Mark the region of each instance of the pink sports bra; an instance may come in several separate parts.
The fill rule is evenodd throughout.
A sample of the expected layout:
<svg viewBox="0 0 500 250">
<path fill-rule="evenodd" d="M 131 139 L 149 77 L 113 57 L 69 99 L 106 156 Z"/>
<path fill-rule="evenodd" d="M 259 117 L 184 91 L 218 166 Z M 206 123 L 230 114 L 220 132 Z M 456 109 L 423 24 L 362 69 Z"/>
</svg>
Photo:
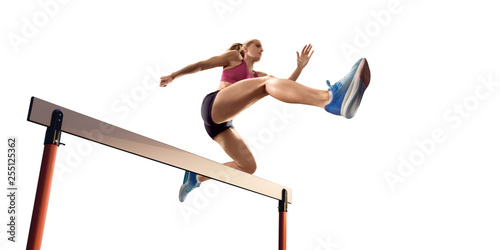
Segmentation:
<svg viewBox="0 0 500 250">
<path fill-rule="evenodd" d="M 255 71 L 253 76 L 249 71 L 248 71 L 246 63 L 243 59 L 242 63 L 235 67 L 228 69 L 223 70 L 221 78 L 221 81 L 225 81 L 227 82 L 234 83 L 244 79 L 258 77 L 257 73 Z"/>
</svg>

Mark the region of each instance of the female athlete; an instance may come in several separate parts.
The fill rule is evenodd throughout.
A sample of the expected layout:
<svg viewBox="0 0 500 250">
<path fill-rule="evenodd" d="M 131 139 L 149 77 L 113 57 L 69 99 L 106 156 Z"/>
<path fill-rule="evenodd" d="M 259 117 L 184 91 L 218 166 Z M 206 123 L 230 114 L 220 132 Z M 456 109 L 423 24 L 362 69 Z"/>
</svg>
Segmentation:
<svg viewBox="0 0 500 250">
<path fill-rule="evenodd" d="M 283 102 L 310 105 L 324 108 L 327 112 L 348 118 L 352 118 L 356 113 L 363 95 L 370 82 L 370 72 L 367 60 L 363 58 L 357 61 L 346 76 L 333 85 L 327 80 L 328 90 L 323 90 L 311 88 L 295 82 L 313 54 L 312 46 L 308 45 L 303 48 L 300 55 L 297 51 L 297 67 L 288 79 L 280 79 L 259 71 L 254 71 L 254 65 L 262 58 L 263 48 L 262 43 L 256 39 L 252 39 L 242 44 L 238 43 L 234 44 L 223 54 L 187 66 L 166 76 L 161 77 L 160 86 L 165 87 L 181 76 L 217 67 L 223 67 L 222 76 L 218 88 L 204 98 L 201 111 L 207 133 L 212 139 L 218 143 L 233 161 L 224 163 L 225 165 L 252 174 L 256 171 L 256 162 L 249 148 L 232 124 L 232 120 L 240 113 L 265 96 L 270 96 Z M 179 200 L 183 202 L 190 191 L 197 187 L 209 178 L 186 171 L 179 193 Z"/>
</svg>

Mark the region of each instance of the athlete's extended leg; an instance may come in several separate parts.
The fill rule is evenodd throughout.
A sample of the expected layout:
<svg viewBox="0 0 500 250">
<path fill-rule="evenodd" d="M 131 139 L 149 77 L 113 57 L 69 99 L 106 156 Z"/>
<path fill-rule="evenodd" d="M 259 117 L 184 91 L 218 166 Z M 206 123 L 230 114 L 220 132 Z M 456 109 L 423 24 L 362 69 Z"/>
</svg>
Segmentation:
<svg viewBox="0 0 500 250">
<path fill-rule="evenodd" d="M 280 79 L 272 77 L 265 77 L 246 79 L 233 84 L 221 90 L 215 99 L 212 110 L 212 118 L 214 122 L 219 123 L 225 122 L 231 120 L 241 112 L 259 100 L 268 95 L 287 103 L 296 103 L 320 107 L 331 113 L 349 118 L 353 117 L 357 110 L 364 92 L 368 86 L 370 81 L 370 71 L 366 59 L 362 58 L 355 63 L 351 70 L 347 75 L 332 86 L 328 83 L 330 90 L 322 90 L 311 88 L 288 79 Z"/>
<path fill-rule="evenodd" d="M 252 174 L 256 171 L 256 163 L 252 153 L 238 132 L 233 128 L 229 128 L 216 136 L 214 139 L 234 161 L 230 162 L 224 163 L 224 165 L 243 171 L 247 173 Z M 209 179 L 202 176 L 198 176 L 198 180 L 202 182 Z"/>
<path fill-rule="evenodd" d="M 261 77 L 259 78 L 245 79 L 221 90 L 215 99 L 212 110 L 212 118 L 214 122 L 219 123 L 225 122 L 231 120 L 242 111 L 249 107 L 256 102 L 266 96 L 269 95 L 281 101 L 289 103 L 296 103 L 317 106 L 323 108 L 328 104 L 330 96 L 328 90 L 324 90 L 314 89 L 290 80 L 271 77 Z"/>
</svg>

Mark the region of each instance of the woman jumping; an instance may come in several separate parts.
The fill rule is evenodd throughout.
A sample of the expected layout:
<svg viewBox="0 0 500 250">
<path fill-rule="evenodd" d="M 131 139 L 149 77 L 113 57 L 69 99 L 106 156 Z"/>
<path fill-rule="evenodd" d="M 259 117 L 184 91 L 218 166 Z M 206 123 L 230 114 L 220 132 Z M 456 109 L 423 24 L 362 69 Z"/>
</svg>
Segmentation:
<svg viewBox="0 0 500 250">
<path fill-rule="evenodd" d="M 308 87 L 296 82 L 302 70 L 307 64 L 313 53 L 311 45 L 305 46 L 300 55 L 297 51 L 297 67 L 288 79 L 281 79 L 253 70 L 255 62 L 260 61 L 263 51 L 262 43 L 258 40 L 254 39 L 242 44 L 238 43 L 234 44 L 224 54 L 189 65 L 169 75 L 161 77 L 160 87 L 165 87 L 178 77 L 217 67 L 223 67 L 222 75 L 218 89 L 204 97 L 201 110 L 206 130 L 210 137 L 219 144 L 233 161 L 224 163 L 224 165 L 252 174 L 256 171 L 256 162 L 249 148 L 232 124 L 232 120 L 240 113 L 262 98 L 269 95 L 276 99 L 288 103 L 295 103 L 316 106 L 324 109 L 331 114 L 352 118 L 355 114 L 360 104 L 363 95 L 370 82 L 370 71 L 367 61 L 363 58 L 357 61 L 346 76 L 333 85 L 327 80 L 328 90 L 321 90 Z M 183 202 L 191 190 L 200 186 L 201 182 L 208 180 L 208 178 L 186 171 L 179 193 L 179 200 Z"/>
</svg>

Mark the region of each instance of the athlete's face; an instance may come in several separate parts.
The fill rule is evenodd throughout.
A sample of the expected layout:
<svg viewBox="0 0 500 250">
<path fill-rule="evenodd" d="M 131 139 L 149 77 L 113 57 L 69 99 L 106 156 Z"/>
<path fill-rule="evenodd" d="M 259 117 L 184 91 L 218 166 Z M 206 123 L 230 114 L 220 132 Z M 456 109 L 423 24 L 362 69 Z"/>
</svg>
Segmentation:
<svg viewBox="0 0 500 250">
<path fill-rule="evenodd" d="M 245 51 L 247 56 L 254 58 L 258 61 L 260 60 L 263 52 L 264 51 L 262 45 L 260 41 L 255 41 L 248 46 Z"/>
</svg>

